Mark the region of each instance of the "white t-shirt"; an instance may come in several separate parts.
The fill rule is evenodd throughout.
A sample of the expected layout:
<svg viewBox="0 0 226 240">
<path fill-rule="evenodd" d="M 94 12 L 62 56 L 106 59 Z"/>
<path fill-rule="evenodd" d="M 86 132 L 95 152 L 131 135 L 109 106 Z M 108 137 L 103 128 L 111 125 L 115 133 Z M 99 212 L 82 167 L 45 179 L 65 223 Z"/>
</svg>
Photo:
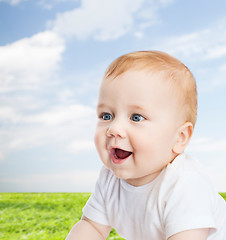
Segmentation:
<svg viewBox="0 0 226 240">
<path fill-rule="evenodd" d="M 110 226 L 116 229 L 119 235 L 124 238 L 130 240 L 165 240 L 175 234 L 185 230 L 201 228 L 211 228 L 207 240 L 226 240 L 226 203 L 214 188 L 208 177 L 203 173 L 201 165 L 195 160 L 189 156 L 183 153 L 164 169 L 158 177 L 148 184 L 139 187 L 135 187 L 128 184 L 125 180 L 117 178 L 112 172 L 104 167 L 102 169 L 94 191 L 83 210 L 83 214 L 88 218 L 98 223 Z"/>
</svg>

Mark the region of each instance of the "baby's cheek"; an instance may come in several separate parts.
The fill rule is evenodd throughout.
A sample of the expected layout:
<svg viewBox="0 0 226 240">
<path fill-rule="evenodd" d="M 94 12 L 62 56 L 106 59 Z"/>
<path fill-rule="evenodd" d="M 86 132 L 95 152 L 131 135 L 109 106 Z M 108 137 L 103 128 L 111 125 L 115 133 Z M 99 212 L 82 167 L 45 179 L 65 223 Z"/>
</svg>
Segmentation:
<svg viewBox="0 0 226 240">
<path fill-rule="evenodd" d="M 100 157 L 103 158 L 104 156 L 103 157 L 104 153 L 106 156 L 107 142 L 107 138 L 103 130 L 99 129 L 99 131 L 97 128 L 97 130 L 94 137 L 94 141 L 95 145 Z"/>
<path fill-rule="evenodd" d="M 104 138 L 100 136 L 102 136 L 100 132 L 101 131 L 96 131 L 94 138 L 94 142 L 97 150 L 99 153 L 100 155 L 101 147 L 101 139 Z"/>
<path fill-rule="evenodd" d="M 99 141 L 99 137 L 97 131 L 94 136 L 94 143 L 97 149 L 97 147 Z"/>
<path fill-rule="evenodd" d="M 133 144 L 134 148 L 136 148 L 142 150 L 146 150 L 147 152 L 148 148 L 151 148 L 152 146 L 152 140 L 149 135 L 145 132 L 139 134 L 138 135 L 137 133 L 133 139 Z"/>
</svg>

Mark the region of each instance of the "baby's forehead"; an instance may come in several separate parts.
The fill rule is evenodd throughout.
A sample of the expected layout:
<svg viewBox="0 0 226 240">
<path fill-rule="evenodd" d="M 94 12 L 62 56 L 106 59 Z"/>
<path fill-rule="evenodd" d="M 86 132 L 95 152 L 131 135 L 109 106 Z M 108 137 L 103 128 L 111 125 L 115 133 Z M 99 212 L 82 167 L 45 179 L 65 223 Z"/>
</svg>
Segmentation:
<svg viewBox="0 0 226 240">
<path fill-rule="evenodd" d="M 152 65 L 151 69 L 149 65 L 144 65 L 146 64 L 137 63 L 139 64 L 131 64 L 130 66 L 126 66 L 125 68 L 118 66 L 112 71 L 110 73 L 107 71 L 104 76 L 104 78 L 109 79 L 114 79 L 119 77 L 119 76 L 129 72 L 134 72 L 142 74 L 144 73 L 151 74 L 159 74 L 163 71 L 162 70 L 160 67 Z"/>
<path fill-rule="evenodd" d="M 129 86 L 126 85 L 126 87 L 132 87 L 133 85 L 138 86 L 141 84 L 148 87 L 150 85 L 154 82 L 160 87 L 164 86 L 169 88 L 169 92 L 171 88 L 170 78 L 169 80 L 167 74 L 164 73 L 164 71 L 158 71 L 142 68 L 144 69 L 136 68 L 131 68 L 126 71 L 120 74 L 113 74 L 110 76 L 104 76 L 101 85 L 106 85 L 110 87 L 110 83 L 122 84 L 123 81 L 128 80 L 127 77 L 132 82 L 129 82 Z M 135 83 L 137 84 L 132 84 Z"/>
<path fill-rule="evenodd" d="M 171 86 L 170 82 L 162 71 L 152 71 L 144 69 L 131 68 L 125 72 L 119 75 L 112 75 L 108 77 L 108 76 L 103 78 L 100 90 L 105 92 L 107 88 L 110 92 L 113 85 L 117 85 L 120 88 L 125 88 L 135 92 L 142 92 L 142 94 L 146 94 L 149 95 L 152 90 L 159 92 L 159 94 L 163 94 L 163 90 L 167 93 L 171 93 L 175 86 Z M 176 97 L 174 96 L 169 96 L 172 97 Z"/>
</svg>

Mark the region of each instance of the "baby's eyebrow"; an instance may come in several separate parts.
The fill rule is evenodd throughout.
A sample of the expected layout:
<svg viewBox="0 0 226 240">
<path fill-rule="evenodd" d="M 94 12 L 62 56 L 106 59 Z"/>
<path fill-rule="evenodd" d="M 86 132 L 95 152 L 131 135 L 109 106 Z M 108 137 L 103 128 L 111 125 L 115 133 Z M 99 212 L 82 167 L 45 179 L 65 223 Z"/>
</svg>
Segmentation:
<svg viewBox="0 0 226 240">
<path fill-rule="evenodd" d="M 129 108 L 134 109 L 140 110 L 144 111 L 144 108 L 138 105 L 129 105 Z"/>
<path fill-rule="evenodd" d="M 103 103 L 99 103 L 97 106 L 97 109 L 102 108 L 106 108 L 107 106 L 107 105 Z"/>
<path fill-rule="evenodd" d="M 133 109 L 140 110 L 144 111 L 144 108 L 139 105 L 129 105 L 128 108 Z M 97 109 L 102 108 L 107 108 L 108 106 L 108 105 L 104 103 L 100 103 L 97 105 Z"/>
</svg>

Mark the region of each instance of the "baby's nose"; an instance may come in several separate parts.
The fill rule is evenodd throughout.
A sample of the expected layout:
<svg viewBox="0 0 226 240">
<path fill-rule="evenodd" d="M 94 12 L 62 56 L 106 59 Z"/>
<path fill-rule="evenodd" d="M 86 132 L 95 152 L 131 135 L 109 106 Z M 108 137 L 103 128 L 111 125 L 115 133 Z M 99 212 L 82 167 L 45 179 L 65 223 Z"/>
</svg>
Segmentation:
<svg viewBox="0 0 226 240">
<path fill-rule="evenodd" d="M 125 127 L 121 124 L 118 122 L 119 123 L 114 122 L 116 123 L 112 123 L 109 127 L 107 131 L 107 136 L 110 137 L 115 137 L 126 138 L 126 134 Z"/>
</svg>

